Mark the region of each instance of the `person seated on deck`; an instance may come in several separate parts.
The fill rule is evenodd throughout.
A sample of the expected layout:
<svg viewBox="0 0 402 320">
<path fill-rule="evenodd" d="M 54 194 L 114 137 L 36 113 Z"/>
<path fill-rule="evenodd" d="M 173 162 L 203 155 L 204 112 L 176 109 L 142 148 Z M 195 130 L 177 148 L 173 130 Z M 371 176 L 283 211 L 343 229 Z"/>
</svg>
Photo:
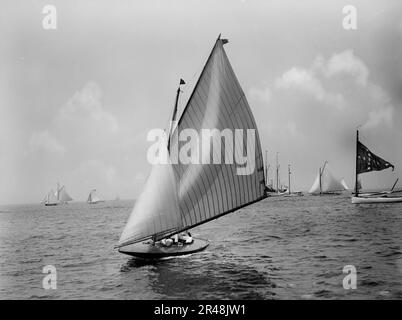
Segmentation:
<svg viewBox="0 0 402 320">
<path fill-rule="evenodd" d="M 169 238 L 167 239 L 163 239 L 161 240 L 161 244 L 164 246 L 169 247 L 173 244 L 173 240 Z"/>
<path fill-rule="evenodd" d="M 173 244 L 177 245 L 179 243 L 179 239 L 178 234 L 176 234 L 174 235 L 168 239 L 172 241 L 172 245 Z"/>
<path fill-rule="evenodd" d="M 187 233 L 182 233 L 179 238 L 179 242 L 180 241 L 185 244 L 189 244 L 193 243 L 194 240 L 193 239 L 190 233 L 191 232 L 185 232 Z"/>
</svg>

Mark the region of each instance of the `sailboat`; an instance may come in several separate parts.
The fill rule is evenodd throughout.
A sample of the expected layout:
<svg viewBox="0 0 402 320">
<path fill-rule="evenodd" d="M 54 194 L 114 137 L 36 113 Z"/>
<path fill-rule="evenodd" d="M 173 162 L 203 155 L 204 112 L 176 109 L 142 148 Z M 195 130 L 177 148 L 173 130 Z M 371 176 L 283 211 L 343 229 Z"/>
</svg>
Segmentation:
<svg viewBox="0 0 402 320">
<path fill-rule="evenodd" d="M 312 186 L 309 191 L 309 193 L 315 195 L 330 194 L 335 195 L 347 189 L 346 183 L 334 177 L 334 176 L 327 166 L 328 162 L 329 161 L 325 161 L 323 167 L 319 169 L 317 176 Z"/>
<path fill-rule="evenodd" d="M 267 196 L 270 196 L 277 191 L 274 189 L 272 180 L 271 179 L 271 183 L 269 183 L 268 175 L 268 171 L 270 167 L 269 163 L 268 165 L 268 160 L 267 155 L 268 151 L 266 149 L 265 154 L 265 191 Z"/>
<path fill-rule="evenodd" d="M 359 132 L 357 129 L 356 136 L 356 160 L 355 183 L 355 190 L 354 195 L 351 200 L 353 204 L 372 203 L 389 203 L 402 202 L 402 197 L 397 197 L 389 196 L 389 194 L 393 193 L 393 190 L 397 183 L 398 179 L 395 182 L 392 188 L 389 192 L 385 191 L 377 193 L 371 193 L 359 194 L 359 174 L 374 171 L 380 171 L 391 168 L 394 170 L 394 165 L 383 159 L 373 153 L 364 145 L 359 141 Z"/>
<path fill-rule="evenodd" d="M 66 189 L 67 188 L 63 185 L 59 190 L 58 188 L 57 197 L 58 199 L 61 204 L 67 204 L 69 200 L 70 201 L 73 200 L 67 192 Z"/>
<path fill-rule="evenodd" d="M 292 171 L 291 173 L 290 163 L 288 166 L 288 187 L 284 195 L 286 197 L 290 197 L 303 196 L 303 193 L 301 191 L 291 192 L 291 177 Z"/>
<path fill-rule="evenodd" d="M 178 242 L 167 247 L 167 241 L 181 233 L 250 205 L 265 198 L 265 179 L 261 146 L 255 121 L 244 93 L 231 66 L 223 46 L 229 41 L 219 36 L 214 45 L 195 86 L 175 128 L 170 130 L 167 144 L 168 164 L 154 164 L 143 190 L 136 203 L 116 247 L 122 253 L 141 258 L 152 259 L 189 254 L 204 250 L 209 244 L 208 240 L 194 237 L 190 244 Z M 200 163 L 186 163 L 173 161 L 174 150 L 180 150 L 187 142 L 178 140 L 178 135 L 186 129 L 196 130 L 200 137 L 201 130 L 234 130 L 253 131 L 255 143 L 252 152 L 255 159 L 254 171 L 247 175 L 238 174 L 238 164 L 234 162 L 208 163 L 204 161 Z M 228 153 L 242 154 L 244 152 L 243 137 L 233 134 L 233 144 L 221 143 L 221 155 Z M 181 79 L 177 93 L 173 114 L 172 123 L 176 122 L 177 106 L 181 85 L 185 83 Z M 207 154 L 202 153 L 202 159 L 211 158 L 213 151 Z"/>
<path fill-rule="evenodd" d="M 93 189 L 89 194 L 87 201 L 90 204 L 95 204 L 101 202 L 105 202 L 98 197 L 96 189 Z"/>
<path fill-rule="evenodd" d="M 268 195 L 276 197 L 278 196 L 282 196 L 288 194 L 288 190 L 289 190 L 288 186 L 282 185 L 281 185 L 279 173 L 280 169 L 280 165 L 278 160 L 278 156 L 279 154 L 277 151 L 276 156 L 276 170 L 275 168 L 276 174 L 276 189 L 273 188 L 273 184 L 271 184 L 271 189 L 273 189 L 273 192 Z"/>
<path fill-rule="evenodd" d="M 53 189 L 48 192 L 44 198 L 41 203 L 43 203 L 47 206 L 52 206 L 61 204 L 65 204 L 69 201 L 73 200 L 67 192 L 66 189 L 64 185 L 60 188 L 59 184 L 58 182 L 56 192 L 53 191 Z"/>
<path fill-rule="evenodd" d="M 56 193 L 52 190 L 50 190 L 46 195 L 44 199 L 42 201 L 45 205 L 46 206 L 54 206 L 59 204 L 59 200 L 57 198 Z"/>
</svg>

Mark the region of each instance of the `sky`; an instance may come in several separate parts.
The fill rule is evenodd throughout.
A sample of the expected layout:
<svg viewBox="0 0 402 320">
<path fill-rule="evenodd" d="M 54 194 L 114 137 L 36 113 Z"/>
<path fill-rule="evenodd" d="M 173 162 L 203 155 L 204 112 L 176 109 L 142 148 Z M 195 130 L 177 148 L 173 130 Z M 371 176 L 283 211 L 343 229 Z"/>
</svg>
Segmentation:
<svg viewBox="0 0 402 320">
<path fill-rule="evenodd" d="M 276 152 L 279 156 L 281 180 L 286 182 L 288 163 L 292 169 L 292 186 L 297 190 L 308 190 L 313 183 L 319 167 L 327 160 L 334 175 L 344 177 L 349 187 L 354 185 L 355 129 L 360 126 L 360 140 L 374 152 L 394 164 L 396 170 L 365 174 L 362 178 L 363 188 L 389 188 L 402 171 L 402 62 L 402 3 L 398 1 L 302 1 L 212 0 L 82 1 L 15 1 L 5 0 L 0 15 L 0 204 L 40 202 L 46 193 L 59 181 L 76 201 L 86 200 L 90 190 L 96 188 L 103 199 L 134 199 L 139 195 L 150 169 L 146 156 L 149 145 L 145 136 L 151 128 L 166 128 L 172 111 L 178 80 L 182 78 L 186 80 L 179 106 L 180 113 L 219 33 L 230 42 L 224 46 L 256 119 L 263 150 L 268 150 L 269 179 L 273 179 Z M 345 30 L 343 25 L 344 14 L 342 10 L 345 5 L 354 5 L 357 13 L 357 30 Z M 49 4 L 57 9 L 57 29 L 43 29 L 44 6 Z"/>
</svg>

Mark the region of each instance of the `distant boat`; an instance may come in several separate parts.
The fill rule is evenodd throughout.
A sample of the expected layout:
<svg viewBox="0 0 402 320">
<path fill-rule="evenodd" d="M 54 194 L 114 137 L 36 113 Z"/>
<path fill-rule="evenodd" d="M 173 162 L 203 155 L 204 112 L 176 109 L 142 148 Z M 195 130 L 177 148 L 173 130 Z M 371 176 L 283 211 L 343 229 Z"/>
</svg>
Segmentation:
<svg viewBox="0 0 402 320">
<path fill-rule="evenodd" d="M 57 198 L 56 193 L 52 190 L 51 189 L 42 201 L 45 205 L 46 206 L 54 206 L 60 204 L 59 200 Z"/>
<path fill-rule="evenodd" d="M 269 163 L 268 165 L 268 160 L 267 155 L 268 151 L 266 149 L 265 154 L 265 192 L 267 196 L 277 195 L 277 191 L 273 186 L 273 182 L 269 183 L 268 175 L 268 171 L 270 167 Z"/>
<path fill-rule="evenodd" d="M 283 195 L 286 197 L 292 197 L 303 196 L 303 193 L 299 191 L 293 192 L 291 190 L 291 175 L 292 173 L 290 167 L 290 163 L 288 166 L 288 185 L 287 189 Z"/>
<path fill-rule="evenodd" d="M 104 202 L 104 200 L 101 200 L 98 196 L 96 190 L 97 189 L 93 189 L 89 194 L 87 201 L 90 204 L 95 204 L 100 202 Z"/>
<path fill-rule="evenodd" d="M 384 203 L 391 203 L 402 202 L 402 197 L 397 197 L 389 196 L 389 194 L 392 194 L 395 187 L 398 181 L 398 178 L 394 184 L 390 191 L 386 191 L 370 193 L 359 194 L 359 192 L 361 185 L 359 186 L 360 181 L 357 175 L 364 173 L 374 171 L 380 171 L 391 168 L 394 170 L 394 165 L 383 159 L 373 153 L 364 145 L 359 141 L 359 132 L 357 129 L 356 136 L 356 160 L 355 183 L 355 190 L 354 195 L 351 199 L 352 203 L 357 204 Z"/>
<path fill-rule="evenodd" d="M 328 162 L 325 160 L 323 167 L 319 169 L 317 176 L 312 186 L 309 191 L 309 193 L 314 195 L 331 194 L 338 194 L 343 191 L 347 190 L 347 186 L 344 180 L 340 180 L 334 177 L 334 176 L 327 166 Z"/>
<path fill-rule="evenodd" d="M 65 204 L 69 201 L 73 200 L 68 193 L 67 194 L 66 187 L 63 185 L 60 189 L 59 184 L 57 184 L 57 188 L 55 193 L 52 188 L 51 192 L 50 190 L 48 193 L 42 201 L 46 206 L 52 206 L 61 204 Z"/>
<path fill-rule="evenodd" d="M 276 189 L 274 189 L 273 184 L 271 184 L 268 189 L 266 186 L 267 194 L 269 196 L 274 196 L 272 197 L 281 196 L 288 194 L 288 187 L 284 185 L 281 185 L 280 180 L 279 172 L 280 168 L 280 166 L 278 158 L 279 153 L 277 151 L 276 156 L 276 170 L 275 168 L 276 174 Z"/>
<path fill-rule="evenodd" d="M 168 163 L 154 165 L 141 194 L 137 200 L 118 243 L 119 252 L 137 257 L 151 259 L 189 254 L 203 250 L 209 245 L 209 241 L 187 235 L 185 242 L 174 241 L 180 233 L 238 210 L 266 198 L 265 189 L 264 167 L 260 141 L 255 121 L 244 93 L 231 66 L 223 46 L 227 41 L 219 36 L 213 48 L 189 99 L 174 129 L 169 131 L 167 146 Z M 171 163 L 171 151 L 183 146 L 177 135 L 188 128 L 195 131 L 199 134 L 205 129 L 229 130 L 233 132 L 238 129 L 255 131 L 255 142 L 253 150 L 255 162 L 253 171 L 242 176 L 237 173 L 237 164 L 233 162 L 213 163 Z M 181 79 L 177 92 L 172 121 L 176 121 L 177 103 L 181 91 L 180 85 L 185 83 Z M 243 136 L 233 135 L 234 146 L 243 146 Z M 232 147 L 225 144 L 221 147 L 222 154 L 232 153 Z M 204 156 L 213 156 L 210 149 Z"/>
<path fill-rule="evenodd" d="M 57 197 L 60 202 L 60 203 L 65 204 L 69 202 L 67 201 L 71 201 L 73 200 L 67 192 L 65 186 L 63 186 L 58 190 L 57 195 Z"/>
</svg>

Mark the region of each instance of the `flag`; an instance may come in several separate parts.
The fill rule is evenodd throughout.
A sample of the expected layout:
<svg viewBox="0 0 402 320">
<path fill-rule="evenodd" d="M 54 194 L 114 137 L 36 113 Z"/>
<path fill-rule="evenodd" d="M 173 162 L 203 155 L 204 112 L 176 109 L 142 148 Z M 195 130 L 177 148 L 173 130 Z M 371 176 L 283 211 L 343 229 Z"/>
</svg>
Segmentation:
<svg viewBox="0 0 402 320">
<path fill-rule="evenodd" d="M 391 167 L 394 171 L 394 166 L 390 163 L 379 157 L 371 152 L 368 148 L 358 141 L 357 144 L 357 174 L 373 171 L 380 171 Z"/>
<path fill-rule="evenodd" d="M 180 79 L 180 85 L 184 85 L 185 83 L 186 82 L 182 79 Z"/>
</svg>

